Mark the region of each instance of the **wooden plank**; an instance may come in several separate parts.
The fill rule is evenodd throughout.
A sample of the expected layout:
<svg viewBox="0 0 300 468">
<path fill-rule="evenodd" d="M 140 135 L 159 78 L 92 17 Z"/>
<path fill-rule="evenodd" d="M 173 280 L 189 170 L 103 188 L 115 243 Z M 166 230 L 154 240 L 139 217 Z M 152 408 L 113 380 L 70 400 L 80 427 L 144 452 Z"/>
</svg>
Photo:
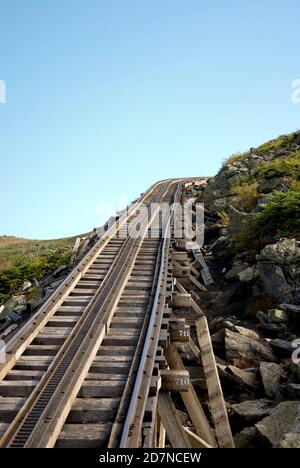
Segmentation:
<svg viewBox="0 0 300 468">
<path fill-rule="evenodd" d="M 184 430 L 188 436 L 192 447 L 193 448 L 198 449 L 196 448 L 205 449 L 209 449 L 214 448 L 208 444 L 198 436 L 191 431 L 191 430 L 186 427 L 183 427 Z"/>
<path fill-rule="evenodd" d="M 206 317 L 203 316 L 196 321 L 197 334 L 201 353 L 202 362 L 206 379 L 207 387 L 210 400 L 210 408 L 218 442 L 220 448 L 234 448 L 234 444 L 223 394 L 218 373 L 214 354 L 210 336 L 209 329 Z"/>
<path fill-rule="evenodd" d="M 204 314 L 202 310 L 194 300 L 191 296 L 191 306 L 194 311 L 198 314 L 199 314 L 199 317 L 204 315 Z M 186 293 L 187 295 L 187 291 L 186 290 L 180 281 L 178 280 L 176 284 L 177 287 L 180 293 L 181 292 L 182 294 Z"/>
<path fill-rule="evenodd" d="M 212 446 L 216 448 L 216 442 L 214 436 L 196 393 L 192 384 L 190 383 L 189 391 L 180 394 L 183 401 L 190 417 L 196 430 L 198 436 Z M 165 351 L 166 358 L 169 365 L 171 369 L 185 370 L 185 367 L 175 345 L 172 342 Z"/>
<path fill-rule="evenodd" d="M 98 449 L 106 446 L 107 441 L 111 428 L 111 424 L 65 424 L 60 434 L 56 444 L 56 448 L 96 448 Z"/>
<path fill-rule="evenodd" d="M 181 392 L 185 392 L 189 391 L 190 380 L 190 376 L 188 371 L 184 370 L 167 370 L 159 372 L 161 376 L 162 382 L 162 390 L 167 391 Z"/>
<path fill-rule="evenodd" d="M 203 292 L 207 290 L 205 286 L 204 286 L 192 275 L 191 276 L 190 274 L 189 279 L 201 292 Z"/>
<path fill-rule="evenodd" d="M 162 423 L 165 429 L 172 448 L 192 448 L 188 437 L 183 428 L 175 407 L 173 403 L 169 394 L 160 391 L 158 398 L 158 412 Z"/>
</svg>

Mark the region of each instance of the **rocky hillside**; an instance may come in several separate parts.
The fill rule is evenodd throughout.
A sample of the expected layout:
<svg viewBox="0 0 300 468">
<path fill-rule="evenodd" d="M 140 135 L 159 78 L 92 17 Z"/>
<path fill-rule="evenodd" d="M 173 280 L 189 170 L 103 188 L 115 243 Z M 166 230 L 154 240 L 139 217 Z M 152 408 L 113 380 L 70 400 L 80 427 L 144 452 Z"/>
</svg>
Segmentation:
<svg viewBox="0 0 300 468">
<path fill-rule="evenodd" d="M 80 235 L 81 241 L 78 245 L 77 253 L 73 253 L 76 237 L 55 240 L 41 241 L 22 239 L 11 236 L 0 236 L 0 339 L 7 335 L 34 312 L 49 296 L 64 279 L 69 272 L 89 248 L 93 246 L 96 240 L 96 232 Z"/>
<path fill-rule="evenodd" d="M 202 250 L 214 280 L 214 284 L 208 287 L 206 291 L 198 292 L 200 306 L 208 317 L 212 339 L 235 440 L 237 447 L 300 447 L 300 131 L 291 135 L 281 137 L 246 153 L 232 156 L 224 164 L 218 174 L 203 187 L 190 187 L 187 194 L 205 203 L 206 224 L 205 231 L 205 244 Z"/>
</svg>

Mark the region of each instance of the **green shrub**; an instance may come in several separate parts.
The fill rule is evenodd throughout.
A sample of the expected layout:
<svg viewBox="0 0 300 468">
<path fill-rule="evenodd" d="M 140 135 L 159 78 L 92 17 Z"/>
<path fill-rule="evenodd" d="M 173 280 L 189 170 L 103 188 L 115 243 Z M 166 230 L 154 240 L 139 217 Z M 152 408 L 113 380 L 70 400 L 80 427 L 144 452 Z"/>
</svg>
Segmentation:
<svg viewBox="0 0 300 468">
<path fill-rule="evenodd" d="M 239 161 L 244 157 L 250 153 L 245 152 L 247 153 L 237 153 L 233 154 L 226 159 L 225 159 L 223 163 L 223 167 L 227 166 L 228 165 L 233 164 L 238 161 Z"/>
<path fill-rule="evenodd" d="M 260 166 L 251 176 L 249 180 L 265 180 L 270 179 L 274 177 L 280 177 L 289 176 L 296 180 L 300 180 L 300 151 L 297 151 L 287 158 L 275 159 L 271 161 Z"/>
<path fill-rule="evenodd" d="M 258 185 L 256 181 L 252 183 L 244 183 L 236 187 L 231 190 L 231 195 L 235 196 L 236 198 L 234 205 L 235 208 L 241 211 L 251 212 L 255 208 L 257 204 L 257 200 L 259 199 L 259 195 L 257 189 Z"/>
<path fill-rule="evenodd" d="M 276 191 L 267 197 L 267 202 L 261 212 L 257 213 L 254 220 L 254 225 L 259 231 L 261 235 L 275 234 L 277 233 L 283 235 L 290 235 L 300 229 L 300 190 L 290 190 L 287 192 L 282 192 Z"/>
<path fill-rule="evenodd" d="M 293 142 L 294 138 L 294 134 L 290 134 L 292 135 L 282 136 L 274 140 L 272 140 L 264 144 L 257 148 L 258 151 L 262 153 L 268 152 L 268 151 L 276 149 L 284 148 L 291 144 Z"/>
</svg>

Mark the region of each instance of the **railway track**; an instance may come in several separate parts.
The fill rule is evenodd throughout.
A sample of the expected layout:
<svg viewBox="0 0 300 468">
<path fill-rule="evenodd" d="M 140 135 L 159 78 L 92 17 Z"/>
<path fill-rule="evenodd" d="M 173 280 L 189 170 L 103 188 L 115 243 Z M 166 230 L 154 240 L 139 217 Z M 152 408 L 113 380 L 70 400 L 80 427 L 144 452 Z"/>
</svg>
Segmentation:
<svg viewBox="0 0 300 468">
<path fill-rule="evenodd" d="M 165 436 L 165 429 L 157 412 L 160 389 L 186 391 L 190 384 L 188 374 L 183 370 L 171 371 L 166 363 L 162 348 L 169 344 L 170 310 L 166 303 L 173 287 L 170 268 L 171 234 L 173 226 L 173 211 L 161 212 L 162 203 L 171 204 L 178 199 L 182 180 L 168 180 L 154 185 L 110 228 L 58 289 L 41 308 L 14 336 L 6 345 L 6 360 L 0 367 L 0 448 L 56 447 L 61 448 L 75 447 L 98 448 L 153 447 L 162 446 Z M 215 438 L 204 420 L 206 442 L 213 447 Z M 182 440 L 188 447 L 187 435 Z"/>
</svg>

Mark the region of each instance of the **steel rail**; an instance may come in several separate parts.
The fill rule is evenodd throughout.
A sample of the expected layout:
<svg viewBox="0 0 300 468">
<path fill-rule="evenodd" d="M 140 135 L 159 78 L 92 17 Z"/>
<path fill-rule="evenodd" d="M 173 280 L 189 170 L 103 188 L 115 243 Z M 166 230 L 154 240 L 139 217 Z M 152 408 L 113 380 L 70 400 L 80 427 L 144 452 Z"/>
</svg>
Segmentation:
<svg viewBox="0 0 300 468">
<path fill-rule="evenodd" d="M 133 213 L 137 211 L 145 199 L 160 185 L 174 179 L 165 179 L 167 180 L 160 181 L 154 184 L 144 193 L 142 197 L 127 210 L 103 235 L 88 253 L 84 257 L 80 262 L 70 273 L 61 284 L 49 297 L 34 315 L 27 320 L 14 334 L 5 344 L 0 347 L 0 354 L 5 353 L 10 354 L 9 348 L 14 344 L 17 339 L 40 315 L 44 313 L 48 306 L 53 306 L 54 301 L 58 296 L 62 296 L 64 293 L 64 289 L 69 286 L 71 280 L 74 281 L 77 274 L 79 281 L 83 271 L 87 266 L 88 261 L 95 255 L 99 253 L 98 251 L 102 245 L 104 243 L 110 239 L 110 235 L 120 230 L 120 229 Z M 114 230 L 118 227 L 117 231 Z M 92 259 L 90 263 L 93 263 Z"/>
<path fill-rule="evenodd" d="M 170 232 L 170 228 L 172 217 L 174 210 L 174 204 L 173 204 L 168 216 L 164 230 L 162 235 L 163 239 L 161 249 L 161 253 L 160 266 L 155 296 L 154 298 L 152 310 L 144 346 L 138 370 L 132 395 L 123 429 L 119 447 L 122 448 L 126 448 L 129 433 L 134 417 L 140 390 L 143 379 L 149 346 L 155 321 L 155 317 L 159 302 L 161 292 L 160 288 L 164 274 L 164 266 L 166 253 L 165 249 L 168 237 L 168 232 Z M 179 183 L 177 189 L 174 195 L 174 200 L 176 199 L 181 186 Z"/>
<path fill-rule="evenodd" d="M 24 418 L 19 429 L 15 435 L 12 434 L 13 427 L 8 431 L 4 437 L 3 443 L 7 446 L 7 443 L 14 447 L 25 445 L 29 435 L 32 431 L 37 432 L 38 426 L 37 424 L 49 403 L 54 390 L 56 394 L 62 384 L 61 382 L 65 381 L 65 375 L 75 357 L 82 348 L 81 344 L 89 330 L 91 330 L 94 320 L 99 320 L 97 316 L 99 308 L 97 305 L 101 306 L 101 311 L 120 276 L 126 263 L 126 259 L 130 256 L 135 245 L 135 239 L 131 239 L 129 235 L 115 261 L 120 265 L 119 269 L 112 266 L 110 270 L 112 276 L 110 281 L 107 275 L 104 287 L 102 284 L 102 292 L 91 312 L 87 311 L 87 316 L 79 327 L 78 333 L 69 338 L 70 343 L 65 350 L 62 356 L 58 357 L 58 362 L 53 364 L 51 372 L 45 373 L 50 376 L 48 379 L 44 378 L 41 383 L 43 389 L 39 389 L 37 400 L 35 402 L 29 400 L 34 399 L 34 395 L 28 400 L 25 406 L 32 406 Z M 162 185 L 160 192 L 154 196 L 154 200 L 159 201 L 163 194 L 167 192 L 164 185 Z M 142 224 L 144 229 L 148 223 L 148 216 L 146 216 Z M 118 275 L 113 275 L 116 268 Z M 32 414 L 32 420 L 30 420 L 30 414 Z M 106 314 L 104 312 L 104 323 Z M 135 224 L 139 224 L 139 220 Z M 10 438 L 11 442 L 7 442 Z"/>
</svg>

